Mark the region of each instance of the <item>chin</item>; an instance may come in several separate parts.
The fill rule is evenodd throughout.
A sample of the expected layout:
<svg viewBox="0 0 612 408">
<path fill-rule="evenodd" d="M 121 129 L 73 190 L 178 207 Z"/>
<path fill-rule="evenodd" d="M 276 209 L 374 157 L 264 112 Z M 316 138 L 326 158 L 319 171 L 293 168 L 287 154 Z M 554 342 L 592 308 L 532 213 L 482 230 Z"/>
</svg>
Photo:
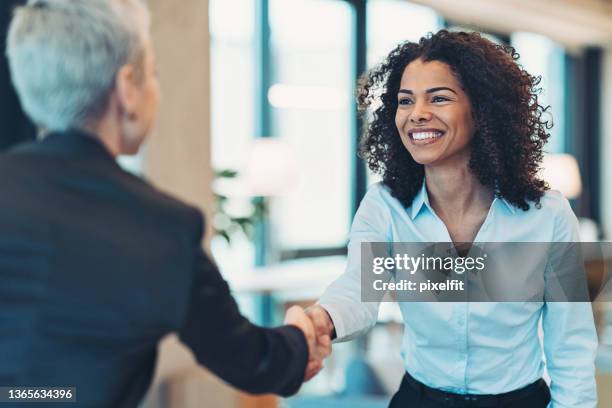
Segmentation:
<svg viewBox="0 0 612 408">
<path fill-rule="evenodd" d="M 139 145 L 138 147 L 126 149 L 123 152 L 122 150 L 122 155 L 133 156 L 133 155 L 137 155 L 139 151 Z"/>
<path fill-rule="evenodd" d="M 433 165 L 440 160 L 440 159 L 439 155 L 423 154 L 412 154 L 411 152 L 411 156 L 416 163 L 423 165 Z"/>
</svg>

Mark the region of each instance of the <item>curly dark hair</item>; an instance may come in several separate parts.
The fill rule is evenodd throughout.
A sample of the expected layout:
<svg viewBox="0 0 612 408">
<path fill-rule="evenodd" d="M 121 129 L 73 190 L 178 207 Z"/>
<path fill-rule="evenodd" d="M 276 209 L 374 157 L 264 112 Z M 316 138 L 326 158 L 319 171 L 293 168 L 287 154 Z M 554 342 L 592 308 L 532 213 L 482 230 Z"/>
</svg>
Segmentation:
<svg viewBox="0 0 612 408">
<path fill-rule="evenodd" d="M 493 43 L 476 32 L 454 32 L 443 30 L 420 39 L 418 43 L 404 42 L 391 51 L 382 63 L 364 75 L 359 82 L 357 94 L 358 105 L 364 121 L 368 121 L 360 145 L 360 154 L 373 172 L 380 174 L 394 196 L 405 206 L 409 206 L 422 185 L 424 177 L 424 166 L 413 159 L 403 144 L 395 124 L 395 116 L 398 105 L 397 96 L 403 71 L 408 64 L 416 59 L 445 62 L 457 77 L 470 100 L 476 130 L 472 140 L 469 166 L 483 186 L 492 188 L 496 194 L 524 211 L 529 209 L 528 200 L 540 208 L 540 199 L 548 188 L 547 184 L 537 176 L 543 155 L 542 149 L 548 139 L 552 121 L 544 119 L 543 115 L 550 108 L 541 106 L 538 101 L 540 77 L 533 77 L 517 63 L 519 56 L 513 47 Z"/>
</svg>

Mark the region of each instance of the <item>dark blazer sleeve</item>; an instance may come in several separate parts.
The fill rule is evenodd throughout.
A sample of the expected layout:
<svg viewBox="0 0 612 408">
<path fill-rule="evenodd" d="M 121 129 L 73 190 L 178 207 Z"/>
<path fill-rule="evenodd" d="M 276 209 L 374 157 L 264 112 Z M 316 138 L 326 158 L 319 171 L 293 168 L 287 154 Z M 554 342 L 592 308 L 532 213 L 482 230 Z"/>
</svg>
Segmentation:
<svg viewBox="0 0 612 408">
<path fill-rule="evenodd" d="M 294 326 L 286 326 L 275 328 L 263 328 L 252 324 L 241 315 L 227 284 L 220 274 L 217 268 L 201 249 L 197 251 L 190 304 L 186 321 L 179 333 L 180 338 L 194 353 L 199 363 L 206 367 L 222 379 L 237 388 L 252 393 L 273 393 L 283 396 L 292 395 L 298 391 L 303 381 L 308 357 L 307 343 L 301 330 Z"/>
</svg>

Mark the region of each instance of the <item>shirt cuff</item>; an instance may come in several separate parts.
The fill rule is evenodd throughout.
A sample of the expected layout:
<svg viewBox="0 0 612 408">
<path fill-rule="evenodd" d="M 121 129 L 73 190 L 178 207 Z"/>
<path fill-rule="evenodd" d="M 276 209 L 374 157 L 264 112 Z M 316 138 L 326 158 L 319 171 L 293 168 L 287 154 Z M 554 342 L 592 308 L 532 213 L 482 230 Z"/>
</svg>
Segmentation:
<svg viewBox="0 0 612 408">
<path fill-rule="evenodd" d="M 346 327 L 342 318 L 342 307 L 333 303 L 322 302 L 317 304 L 325 309 L 329 315 L 331 319 L 335 329 L 336 337 L 333 341 L 333 343 L 341 342 L 349 340 L 348 335 Z"/>
</svg>

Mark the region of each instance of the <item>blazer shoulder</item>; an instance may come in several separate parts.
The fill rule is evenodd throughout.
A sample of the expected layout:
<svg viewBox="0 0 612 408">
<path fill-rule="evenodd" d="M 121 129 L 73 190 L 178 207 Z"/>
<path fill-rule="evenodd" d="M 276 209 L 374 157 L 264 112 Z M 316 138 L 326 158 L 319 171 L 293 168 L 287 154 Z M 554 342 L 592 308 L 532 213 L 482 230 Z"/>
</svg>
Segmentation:
<svg viewBox="0 0 612 408">
<path fill-rule="evenodd" d="M 50 192 L 60 193 L 64 186 L 75 187 L 83 195 L 98 200 L 104 196 L 117 202 L 126 210 L 137 211 L 147 219 L 171 229 L 177 228 L 199 234 L 203 231 L 204 217 L 199 209 L 162 191 L 145 179 L 126 171 L 109 157 L 97 155 L 95 160 L 90 160 L 86 157 L 36 154 L 42 148 L 40 143 L 28 143 L 20 146 L 6 153 L 0 154 L 0 185 L 11 185 L 20 190 L 24 190 L 26 184 L 31 188 L 45 183 Z M 76 178 L 80 179 L 78 183 L 73 182 Z M 94 190 L 97 195 L 91 195 Z"/>
<path fill-rule="evenodd" d="M 185 202 L 160 189 L 146 180 L 137 176 L 122 170 L 123 174 L 123 181 L 129 189 L 149 205 L 155 207 L 155 211 L 170 216 L 181 224 L 186 225 L 192 228 L 197 228 L 195 233 L 201 235 L 204 229 L 205 217 L 201 210 L 193 205 Z"/>
</svg>

